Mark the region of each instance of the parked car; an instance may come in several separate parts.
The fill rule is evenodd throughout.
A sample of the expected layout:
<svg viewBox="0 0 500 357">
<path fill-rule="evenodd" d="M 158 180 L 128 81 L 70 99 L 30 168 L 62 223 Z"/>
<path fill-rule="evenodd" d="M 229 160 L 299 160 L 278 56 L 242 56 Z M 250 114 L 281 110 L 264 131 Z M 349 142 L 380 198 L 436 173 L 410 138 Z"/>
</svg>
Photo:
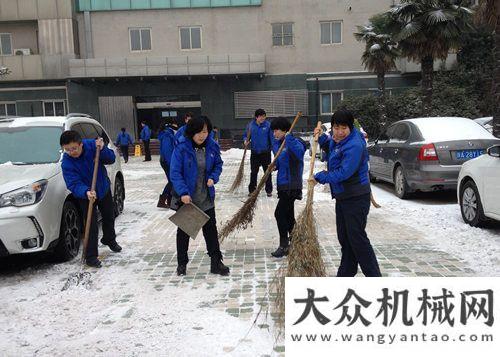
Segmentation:
<svg viewBox="0 0 500 357">
<path fill-rule="evenodd" d="M 327 154 L 324 150 L 320 149 L 318 145 L 316 153 L 316 158 L 318 158 L 322 161 L 326 161 L 327 159 Z M 323 132 L 329 135 L 332 135 L 331 123 L 322 123 L 322 128 Z M 312 156 L 312 148 L 314 143 L 314 139 L 313 134 L 312 132 L 309 137 L 309 156 Z M 360 127 L 360 131 L 363 135 L 366 141 L 368 142 L 368 136 L 367 134 L 362 127 Z"/>
<path fill-rule="evenodd" d="M 486 128 L 490 133 L 493 133 L 493 117 L 482 117 L 484 118 L 480 118 L 474 119 L 474 121 Z"/>
<path fill-rule="evenodd" d="M 480 226 L 489 219 L 500 220 L 500 145 L 491 146 L 487 151 L 487 155 L 483 155 L 467 162 L 461 168 L 458 180 L 457 194 L 463 220 L 468 224 L 475 227 Z"/>
<path fill-rule="evenodd" d="M 125 196 L 124 180 L 118 153 L 102 126 L 95 120 L 83 114 L 71 114 L 65 117 L 38 117 L 8 118 L 0 120 L 0 256 L 48 251 L 52 251 L 60 260 L 69 260 L 78 254 L 82 229 L 83 215 L 76 200 L 67 189 L 62 175 L 61 166 L 62 153 L 59 143 L 60 134 L 66 130 L 75 130 L 87 139 L 102 137 L 107 145 L 114 151 L 118 158 L 114 164 L 106 166 L 110 178 L 115 207 L 115 215 L 119 214 L 123 211 Z"/>
<path fill-rule="evenodd" d="M 469 160 L 480 156 L 485 153 L 487 148 L 500 143 L 500 140 L 496 138 L 483 127 L 472 120 L 466 118 L 448 117 L 437 117 L 433 118 L 422 118 L 402 120 L 391 125 L 378 137 L 376 141 L 368 144 L 368 151 L 370 155 L 370 177 L 373 182 L 377 180 L 386 181 L 395 185 L 395 194 L 402 199 L 406 198 L 414 191 L 428 191 L 450 189 L 456 189 L 459 172 L 463 163 Z"/>
</svg>

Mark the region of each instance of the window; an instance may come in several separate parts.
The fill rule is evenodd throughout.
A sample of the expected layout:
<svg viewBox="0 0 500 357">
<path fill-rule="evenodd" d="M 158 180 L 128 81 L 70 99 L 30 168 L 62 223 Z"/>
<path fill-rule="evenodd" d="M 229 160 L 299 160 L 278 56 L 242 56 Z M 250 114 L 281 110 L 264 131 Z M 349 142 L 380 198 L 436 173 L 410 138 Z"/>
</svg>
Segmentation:
<svg viewBox="0 0 500 357">
<path fill-rule="evenodd" d="M 382 144 L 387 143 L 390 137 L 392 137 L 393 133 L 395 129 L 395 125 L 393 125 L 388 128 L 381 134 L 377 140 L 378 145 L 379 144 Z"/>
<path fill-rule="evenodd" d="M 321 45 L 342 44 L 342 21 L 330 21 L 326 22 L 320 22 L 321 36 Z"/>
<path fill-rule="evenodd" d="M 180 38 L 181 50 L 187 50 L 200 49 L 202 48 L 201 27 L 197 26 L 198 27 L 180 27 Z"/>
<path fill-rule="evenodd" d="M 293 23 L 276 23 L 272 25 L 272 34 L 273 46 L 289 46 L 293 45 Z"/>
<path fill-rule="evenodd" d="M 331 114 L 335 111 L 335 109 L 339 103 L 343 100 L 343 92 L 331 92 L 329 93 L 322 93 L 321 96 L 321 113 L 322 115 Z"/>
<path fill-rule="evenodd" d="M 0 117 L 5 116 L 16 116 L 17 114 L 16 106 L 15 102 L 3 102 L 5 103 L 0 103 Z"/>
<path fill-rule="evenodd" d="M 403 143 L 407 141 L 409 139 L 410 135 L 410 130 L 409 128 L 406 124 L 402 123 L 396 126 L 390 136 L 390 140 L 388 140 L 392 143 Z"/>
<path fill-rule="evenodd" d="M 147 51 L 151 50 L 151 28 L 134 28 L 129 30 L 130 38 L 130 47 L 131 51 Z"/>
<path fill-rule="evenodd" d="M 106 145 L 108 145 L 110 141 L 109 138 L 104 130 L 101 126 L 94 124 L 93 125 L 93 126 L 96 130 L 98 134 L 99 137 L 103 138 L 104 141 Z"/>
<path fill-rule="evenodd" d="M 0 36 L 0 55 L 12 55 L 12 41 L 11 34 L 9 33 L 1 33 Z"/>
<path fill-rule="evenodd" d="M 59 101 L 44 101 L 43 106 L 44 112 L 44 116 L 65 116 L 66 114 L 66 108 L 64 99 Z"/>
<path fill-rule="evenodd" d="M 96 129 L 92 124 L 88 123 L 80 123 L 79 125 L 81 126 L 83 133 L 83 138 L 88 139 L 95 139 L 100 136 L 99 135 Z"/>
</svg>

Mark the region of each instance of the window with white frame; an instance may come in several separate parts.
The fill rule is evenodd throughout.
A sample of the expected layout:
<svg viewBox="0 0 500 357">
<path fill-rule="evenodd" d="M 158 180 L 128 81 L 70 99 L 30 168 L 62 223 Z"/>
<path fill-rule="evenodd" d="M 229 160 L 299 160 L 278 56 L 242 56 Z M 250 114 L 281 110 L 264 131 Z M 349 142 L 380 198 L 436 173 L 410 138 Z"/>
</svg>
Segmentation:
<svg viewBox="0 0 500 357">
<path fill-rule="evenodd" d="M 339 91 L 335 92 L 333 92 L 321 93 L 321 113 L 322 115 L 333 114 L 333 113 L 338 105 L 343 99 L 343 92 Z"/>
<path fill-rule="evenodd" d="M 65 101 L 63 100 L 56 100 L 52 101 L 43 101 L 44 116 L 64 116 L 68 113 L 66 113 L 66 108 Z"/>
<path fill-rule="evenodd" d="M 0 102 L 0 117 L 5 116 L 16 116 L 17 114 L 16 103 L 14 102 Z"/>
<path fill-rule="evenodd" d="M 293 46 L 293 23 L 273 23 L 272 26 L 272 36 L 273 46 Z"/>
<path fill-rule="evenodd" d="M 202 49 L 202 35 L 200 26 L 190 26 L 188 27 L 179 27 L 180 38 L 180 42 L 181 50 L 185 50 Z"/>
<path fill-rule="evenodd" d="M 10 33 L 0 33 L 0 55 L 12 55 L 12 37 Z"/>
<path fill-rule="evenodd" d="M 151 51 L 151 28 L 129 28 L 130 40 L 130 48 L 132 52 L 141 51 Z"/>
<path fill-rule="evenodd" d="M 321 38 L 321 45 L 342 44 L 342 21 L 326 21 L 324 22 L 320 22 Z"/>
</svg>

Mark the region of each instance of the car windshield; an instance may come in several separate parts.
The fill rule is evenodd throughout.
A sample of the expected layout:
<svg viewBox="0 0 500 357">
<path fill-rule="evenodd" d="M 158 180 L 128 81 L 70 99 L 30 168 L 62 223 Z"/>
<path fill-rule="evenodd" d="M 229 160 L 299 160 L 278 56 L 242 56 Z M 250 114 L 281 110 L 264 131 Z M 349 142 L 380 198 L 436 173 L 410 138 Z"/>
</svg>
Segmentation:
<svg viewBox="0 0 500 357">
<path fill-rule="evenodd" d="M 59 139 L 62 132 L 62 127 L 27 127 L 5 128 L 0 127 L 0 164 L 11 162 L 18 165 L 41 164 L 58 162 L 61 156 L 59 143 Z"/>
</svg>

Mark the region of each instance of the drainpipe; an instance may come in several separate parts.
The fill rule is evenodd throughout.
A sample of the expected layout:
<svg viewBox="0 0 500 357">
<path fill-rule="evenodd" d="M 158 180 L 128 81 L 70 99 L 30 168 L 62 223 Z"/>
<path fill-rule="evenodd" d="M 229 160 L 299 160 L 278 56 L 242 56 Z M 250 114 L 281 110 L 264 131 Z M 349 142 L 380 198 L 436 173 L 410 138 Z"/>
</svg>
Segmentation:
<svg viewBox="0 0 500 357">
<path fill-rule="evenodd" d="M 85 36 L 85 40 L 86 58 L 93 58 L 94 56 L 93 51 L 92 36 L 91 23 L 90 12 L 85 10 L 84 15 L 84 24 Z"/>
<path fill-rule="evenodd" d="M 315 86 L 316 84 L 316 95 L 315 99 L 316 103 L 316 124 L 320 119 L 320 112 L 319 110 L 320 106 L 320 102 L 319 83 L 319 79 L 320 78 L 316 77 Z"/>
</svg>

